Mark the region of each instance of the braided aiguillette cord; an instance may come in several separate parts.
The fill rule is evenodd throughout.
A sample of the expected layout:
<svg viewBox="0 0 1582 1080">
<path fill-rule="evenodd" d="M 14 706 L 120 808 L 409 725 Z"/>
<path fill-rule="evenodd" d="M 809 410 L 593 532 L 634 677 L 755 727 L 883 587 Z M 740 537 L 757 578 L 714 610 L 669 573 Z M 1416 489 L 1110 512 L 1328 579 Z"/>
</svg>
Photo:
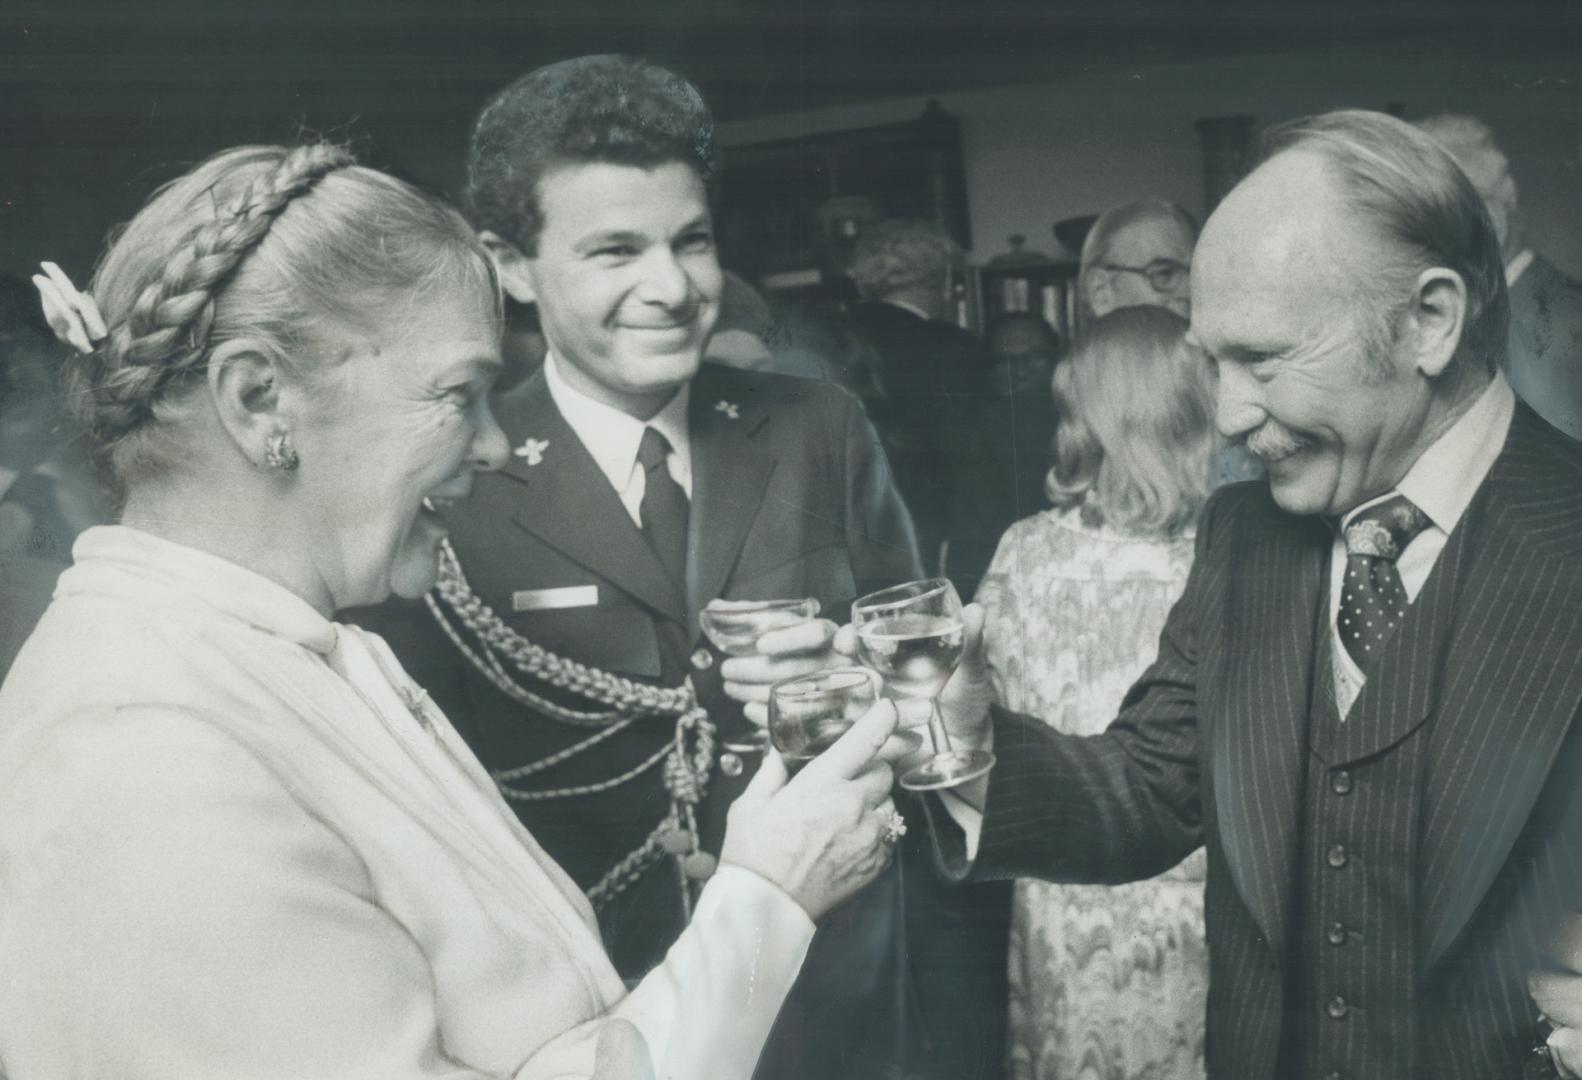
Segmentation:
<svg viewBox="0 0 1582 1080">
<path fill-rule="evenodd" d="M 713 857 L 700 850 L 694 808 L 704 795 L 714 756 L 714 726 L 698 703 L 690 679 L 680 687 L 664 688 L 636 682 L 555 654 L 512 630 L 472 591 L 448 538 L 441 545 L 439 580 L 424 601 L 447 637 L 486 679 L 513 700 L 560 722 L 597 729 L 591 736 L 539 760 L 491 774 L 505 798 L 527 802 L 582 796 L 613 789 L 664 763 L 663 779 L 672 801 L 671 811 L 635 849 L 622 858 L 587 893 L 597 909 L 631 886 L 662 854 L 671 854 L 677 862 L 683 912 L 690 915 L 691 899 L 687 881 L 706 879 L 714 869 Z M 531 790 L 514 787 L 509 783 L 551 768 L 595 746 L 646 715 L 676 715 L 675 738 L 637 766 L 609 779 L 577 786 Z M 519 684 L 501 662 L 502 656 L 518 671 L 538 681 L 609 707 L 608 711 L 578 710 L 553 702 Z M 475 650 L 446 615 L 442 601 L 479 644 Z"/>
</svg>

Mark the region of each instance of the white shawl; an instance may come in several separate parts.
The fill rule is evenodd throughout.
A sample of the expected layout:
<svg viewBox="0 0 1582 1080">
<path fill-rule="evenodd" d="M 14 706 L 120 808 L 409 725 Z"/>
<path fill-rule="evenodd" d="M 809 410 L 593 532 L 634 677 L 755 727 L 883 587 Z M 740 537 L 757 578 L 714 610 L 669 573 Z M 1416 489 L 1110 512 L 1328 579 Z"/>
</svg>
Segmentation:
<svg viewBox="0 0 1582 1080">
<path fill-rule="evenodd" d="M 622 1015 L 643 1032 L 661 1078 L 748 1078 L 813 932 L 810 920 L 784 892 L 744 870 L 723 868 L 704 890 L 691 924 L 661 965 L 628 994 L 604 954 L 586 898 L 516 821 L 474 757 L 377 636 L 327 620 L 286 589 L 224 560 L 117 525 L 84 533 L 52 605 L 0 691 L 0 1077 L 268 1080 L 587 1076 L 602 1018 Z"/>
</svg>

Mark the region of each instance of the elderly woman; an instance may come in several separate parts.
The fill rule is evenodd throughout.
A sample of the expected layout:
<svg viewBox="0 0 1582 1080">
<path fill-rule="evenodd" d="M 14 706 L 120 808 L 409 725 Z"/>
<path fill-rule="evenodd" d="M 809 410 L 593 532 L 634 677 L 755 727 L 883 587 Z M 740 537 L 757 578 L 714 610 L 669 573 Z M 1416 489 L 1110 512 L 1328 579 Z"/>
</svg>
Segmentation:
<svg viewBox="0 0 1582 1080">
<path fill-rule="evenodd" d="M 748 1077 L 820 915 L 873 878 L 885 863 L 890 770 L 879 755 L 895 716 L 882 705 L 791 782 L 775 758 L 733 808 L 719 868 L 697 898 L 690 927 L 658 967 L 629 992 L 605 958 L 587 901 L 517 822 L 466 747 L 376 636 L 332 621 L 333 611 L 431 588 L 445 523 L 435 507 L 466 495 L 475 471 L 496 468 L 508 452 L 486 399 L 500 365 L 498 299 L 487 256 L 454 212 L 329 146 L 226 151 L 160 191 L 121 234 L 98 269 L 89 303 L 60 279 L 45 283 L 57 324 L 80 343 L 105 335 L 70 371 L 70 397 L 119 496 L 119 524 L 85 532 L 51 606 L 0 691 L 0 1068 L 14 1080 L 37 1078 L 358 1078 L 589 1076 L 601 1030 L 635 1025 L 662 1077 Z"/>
</svg>

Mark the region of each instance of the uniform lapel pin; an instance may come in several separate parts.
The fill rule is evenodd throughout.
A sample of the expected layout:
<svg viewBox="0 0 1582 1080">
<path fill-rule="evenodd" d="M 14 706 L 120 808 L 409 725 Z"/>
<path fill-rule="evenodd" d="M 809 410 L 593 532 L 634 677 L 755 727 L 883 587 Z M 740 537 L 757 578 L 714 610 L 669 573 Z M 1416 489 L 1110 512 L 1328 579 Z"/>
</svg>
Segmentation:
<svg viewBox="0 0 1582 1080">
<path fill-rule="evenodd" d="M 728 419 L 735 420 L 740 419 L 739 407 L 734 403 L 725 400 L 721 400 L 715 405 L 715 410 L 724 414 Z"/>
<path fill-rule="evenodd" d="M 544 452 L 549 445 L 549 441 L 536 439 L 529 437 L 522 445 L 513 451 L 514 455 L 523 458 L 528 466 L 536 466 L 543 460 Z"/>
</svg>

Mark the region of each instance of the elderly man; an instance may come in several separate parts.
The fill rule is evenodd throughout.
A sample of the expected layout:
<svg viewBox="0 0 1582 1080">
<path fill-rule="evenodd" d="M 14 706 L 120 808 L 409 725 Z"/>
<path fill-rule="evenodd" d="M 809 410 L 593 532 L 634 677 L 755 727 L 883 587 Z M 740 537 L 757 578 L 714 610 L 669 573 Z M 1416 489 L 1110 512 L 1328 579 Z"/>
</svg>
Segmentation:
<svg viewBox="0 0 1582 1080">
<path fill-rule="evenodd" d="M 1511 319 L 1503 368 L 1515 392 L 1549 422 L 1575 439 L 1582 439 L 1582 285 L 1527 246 L 1515 183 L 1506 158 L 1486 124 L 1470 116 L 1445 114 L 1421 120 L 1417 126 L 1451 153 L 1486 202 L 1500 242 L 1511 306 Z"/>
<path fill-rule="evenodd" d="M 1102 213 L 1090 229 L 1082 247 L 1078 284 L 1079 303 L 1085 319 L 1094 319 L 1122 307 L 1144 305 L 1163 306 L 1185 317 L 1189 315 L 1190 271 L 1198 230 L 1194 219 L 1180 206 L 1161 200 L 1144 200 L 1119 205 Z"/>
<path fill-rule="evenodd" d="M 1133 687 L 1111 729 L 1097 738 L 1062 737 L 1040 721 L 992 710 L 974 651 L 946 692 L 947 720 L 966 745 L 992 746 L 999 763 L 988 781 L 944 799 L 955 825 L 935 814 L 941 856 L 952 872 L 1084 882 L 1121 882 L 1155 874 L 1205 844 L 1211 973 L 1207 1050 L 1210 1076 L 1265 1079 L 1516 1077 L 1535 1035 L 1527 982 L 1548 919 L 1582 897 L 1582 663 L 1582 451 L 1521 405 L 1496 369 L 1508 315 L 1499 245 L 1481 200 L 1447 155 L 1416 129 L 1382 114 L 1349 110 L 1296 121 L 1268 133 L 1264 162 L 1228 196 L 1206 225 L 1193 270 L 1191 333 L 1219 365 L 1217 424 L 1266 462 L 1269 481 L 1225 487 L 1205 510 L 1190 579 L 1161 636 L 1157 660 Z"/>
</svg>

